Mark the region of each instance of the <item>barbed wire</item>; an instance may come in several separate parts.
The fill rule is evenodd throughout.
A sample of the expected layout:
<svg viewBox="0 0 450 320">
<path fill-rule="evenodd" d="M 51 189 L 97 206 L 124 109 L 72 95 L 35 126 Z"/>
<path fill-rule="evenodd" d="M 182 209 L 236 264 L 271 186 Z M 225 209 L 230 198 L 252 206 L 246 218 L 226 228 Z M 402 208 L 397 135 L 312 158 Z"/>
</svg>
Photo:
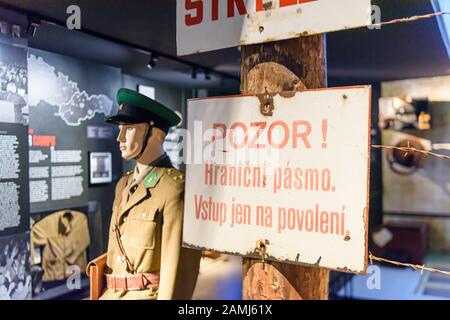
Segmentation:
<svg viewBox="0 0 450 320">
<path fill-rule="evenodd" d="M 373 264 L 372 260 L 377 260 L 375 261 L 383 262 L 399 266 L 403 266 L 411 268 L 415 270 L 421 270 L 421 274 L 423 271 L 427 271 L 435 273 L 438 273 L 450 276 L 450 271 L 445 271 L 434 268 L 427 267 L 424 265 L 418 265 L 407 263 L 403 263 L 382 258 L 374 256 L 369 250 L 369 255 L 370 263 Z"/>
<path fill-rule="evenodd" d="M 450 156 L 445 155 L 432 152 L 425 150 L 423 150 L 408 146 L 406 147 L 384 146 L 386 145 L 373 145 L 370 147 L 378 149 L 397 150 L 406 152 L 404 156 L 405 157 L 407 156 L 409 152 L 413 153 L 414 152 L 432 156 L 443 159 L 450 159 Z"/>
<path fill-rule="evenodd" d="M 407 263 L 403 263 L 396 261 L 386 259 L 375 256 L 369 251 L 369 256 L 370 262 L 372 265 L 374 260 L 381 262 L 387 263 L 398 266 L 402 266 L 411 268 L 415 270 L 421 270 L 421 272 L 426 271 L 443 274 L 449 276 L 450 276 L 450 271 L 439 270 L 439 269 L 427 267 L 424 265 L 418 265 Z M 450 14 L 450 12 L 439 12 L 430 14 L 422 15 L 418 15 L 405 18 L 394 19 L 389 21 L 373 24 L 370 26 L 373 28 L 381 27 L 382 26 L 400 23 L 406 23 L 439 16 L 448 15 Z M 405 153 L 404 157 L 406 157 L 409 152 L 414 152 L 432 156 L 443 159 L 450 159 L 450 156 L 445 155 L 432 152 L 426 150 L 422 150 L 409 146 L 409 141 L 407 147 L 400 147 L 380 145 L 371 145 L 372 148 L 380 149 L 395 150 L 404 151 Z"/>
<path fill-rule="evenodd" d="M 387 263 L 398 266 L 402 266 L 411 268 L 415 270 L 421 270 L 421 274 L 425 270 L 431 272 L 438 273 L 450 276 L 450 271 L 445 271 L 434 268 L 427 267 L 424 265 L 418 265 L 407 263 L 403 263 L 374 256 L 369 250 L 369 257 L 371 265 L 373 260 Z M 383 149 L 404 151 L 405 153 L 404 157 L 406 157 L 409 152 L 415 152 L 432 156 L 444 159 L 450 159 L 450 156 L 449 156 L 415 148 L 410 146 L 408 141 L 408 147 L 399 147 L 379 145 L 373 145 L 370 147 L 374 148 Z"/>
<path fill-rule="evenodd" d="M 379 23 L 371 24 L 370 27 L 373 28 L 377 28 L 382 26 L 400 23 L 406 23 L 434 17 L 446 15 L 450 14 L 450 12 L 441 12 L 443 11 L 435 13 L 422 15 L 410 16 L 412 17 L 394 19 L 389 21 Z"/>
</svg>

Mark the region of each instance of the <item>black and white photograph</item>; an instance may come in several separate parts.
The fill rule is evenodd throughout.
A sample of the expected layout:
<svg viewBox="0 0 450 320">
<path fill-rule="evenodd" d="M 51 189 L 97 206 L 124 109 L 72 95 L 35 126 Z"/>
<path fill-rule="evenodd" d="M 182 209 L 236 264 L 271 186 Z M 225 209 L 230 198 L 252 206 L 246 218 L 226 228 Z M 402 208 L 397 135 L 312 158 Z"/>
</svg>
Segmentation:
<svg viewBox="0 0 450 320">
<path fill-rule="evenodd" d="M 112 182 L 112 154 L 109 152 L 91 152 L 89 155 L 90 179 L 90 184 L 103 184 Z"/>
<path fill-rule="evenodd" d="M 0 42 L 0 122 L 11 123 L 20 123 L 26 125 L 29 119 L 27 102 L 28 96 L 28 78 L 26 52 L 24 48 L 13 47 L 9 45 Z"/>
<path fill-rule="evenodd" d="M 29 259 L 30 259 L 30 233 L 23 233 L 20 234 L 2 237 L 0 239 L 0 300 L 22 300 L 31 299 L 31 280 Z"/>
</svg>

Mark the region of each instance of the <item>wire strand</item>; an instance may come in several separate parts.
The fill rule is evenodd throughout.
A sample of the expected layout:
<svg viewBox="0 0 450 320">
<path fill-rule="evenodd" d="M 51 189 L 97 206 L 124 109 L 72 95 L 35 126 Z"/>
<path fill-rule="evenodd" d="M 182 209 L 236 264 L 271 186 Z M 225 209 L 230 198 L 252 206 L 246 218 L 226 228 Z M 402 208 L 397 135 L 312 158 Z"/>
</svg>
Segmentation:
<svg viewBox="0 0 450 320">
<path fill-rule="evenodd" d="M 450 271 L 445 271 L 433 268 L 425 267 L 425 265 L 416 265 L 408 263 L 403 263 L 374 256 L 369 250 L 369 258 L 372 265 L 372 260 L 377 260 L 375 261 L 383 262 L 399 266 L 403 266 L 411 268 L 415 270 L 421 270 L 422 273 L 425 270 L 431 272 L 438 273 L 450 276 Z M 371 148 L 381 149 L 396 150 L 405 151 L 405 157 L 408 152 L 415 152 L 432 156 L 439 158 L 446 159 L 450 159 L 450 156 L 435 153 L 424 150 L 420 150 L 409 146 L 407 147 L 399 147 L 379 145 L 372 145 Z"/>
<path fill-rule="evenodd" d="M 422 150 L 411 147 L 397 147 L 391 146 L 377 145 L 373 145 L 370 147 L 378 149 L 396 150 L 405 151 L 406 153 L 411 152 L 415 152 L 423 154 L 432 156 L 443 159 L 450 159 L 450 156 L 445 155 L 431 152 L 430 151 Z"/>
<path fill-rule="evenodd" d="M 411 268 L 415 270 L 421 270 L 421 272 L 426 271 L 432 272 L 434 273 L 438 273 L 450 276 L 450 271 L 445 271 L 434 268 L 427 267 L 424 265 L 416 265 L 408 263 L 403 263 L 396 261 L 386 259 L 374 256 L 369 250 L 369 258 L 372 265 L 372 260 L 377 260 L 375 261 L 383 262 L 399 266 L 403 266 Z"/>
<path fill-rule="evenodd" d="M 446 15 L 450 14 L 450 12 L 439 12 L 435 13 L 422 15 L 418 15 L 405 18 L 394 19 L 389 21 L 374 24 L 368 25 L 372 28 L 375 28 L 387 25 L 395 24 L 400 23 L 406 23 L 434 17 Z"/>
</svg>

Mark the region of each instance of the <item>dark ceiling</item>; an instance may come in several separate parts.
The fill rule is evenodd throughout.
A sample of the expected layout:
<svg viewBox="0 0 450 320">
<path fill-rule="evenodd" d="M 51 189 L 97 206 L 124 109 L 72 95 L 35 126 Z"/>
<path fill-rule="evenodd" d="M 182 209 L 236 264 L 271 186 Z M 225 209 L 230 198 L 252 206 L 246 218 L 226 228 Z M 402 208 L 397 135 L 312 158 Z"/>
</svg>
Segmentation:
<svg viewBox="0 0 450 320">
<path fill-rule="evenodd" d="M 449 57 L 441 37 L 436 19 L 432 18 L 415 22 L 387 26 L 379 30 L 369 30 L 365 28 L 335 32 L 327 34 L 328 75 L 330 79 L 342 83 L 359 83 L 450 74 L 450 64 Z M 128 0 L 124 1 L 96 0 L 0 0 L 0 4 L 11 6 L 50 18 L 63 23 L 67 17 L 66 10 L 69 5 L 76 4 L 81 8 L 82 30 L 91 31 L 145 48 L 176 56 L 176 0 Z M 204 80 L 201 74 L 195 79 L 190 78 L 192 67 L 162 58 L 156 68 L 150 71 L 145 67 L 149 59 L 148 54 L 127 47 L 54 25 L 42 24 L 35 36 L 29 42 L 30 46 L 90 60 L 122 68 L 124 72 L 156 80 L 176 86 L 195 87 L 219 87 L 230 90 L 237 90 L 239 81 L 215 75 L 209 80 Z M 239 60 L 240 54 L 238 48 L 233 48 L 193 55 L 179 58 L 228 74 L 237 78 L 239 73 Z M 372 3 L 381 6 L 383 22 L 391 19 L 434 12 L 429 0 L 373 0 Z"/>
<path fill-rule="evenodd" d="M 414 78 L 450 74 L 450 59 L 440 33 L 436 17 L 417 21 L 385 26 L 380 30 L 369 30 L 365 28 L 331 33 L 327 34 L 329 77 L 359 82 L 364 81 L 376 81 Z M 429 0 L 372 0 L 372 4 L 378 4 L 382 11 L 382 21 L 389 21 L 393 19 L 433 13 L 433 9 Z"/>
</svg>

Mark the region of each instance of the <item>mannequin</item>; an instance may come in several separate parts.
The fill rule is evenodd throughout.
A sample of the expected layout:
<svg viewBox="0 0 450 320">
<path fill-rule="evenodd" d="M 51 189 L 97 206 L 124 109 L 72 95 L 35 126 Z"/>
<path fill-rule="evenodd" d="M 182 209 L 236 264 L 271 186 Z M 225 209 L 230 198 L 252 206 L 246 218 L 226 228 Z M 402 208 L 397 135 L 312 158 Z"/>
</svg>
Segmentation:
<svg viewBox="0 0 450 320">
<path fill-rule="evenodd" d="M 105 269 L 106 287 L 99 299 L 191 299 L 196 283 L 202 251 L 182 247 L 182 235 L 184 200 L 184 174 L 173 167 L 163 147 L 165 137 L 170 126 L 176 125 L 181 120 L 174 112 L 153 100 L 128 89 L 120 89 L 118 95 L 119 113 L 106 121 L 119 125 L 119 133 L 117 139 L 123 160 L 137 160 L 134 170 L 126 173 L 117 183 L 113 207 Z"/>
</svg>

